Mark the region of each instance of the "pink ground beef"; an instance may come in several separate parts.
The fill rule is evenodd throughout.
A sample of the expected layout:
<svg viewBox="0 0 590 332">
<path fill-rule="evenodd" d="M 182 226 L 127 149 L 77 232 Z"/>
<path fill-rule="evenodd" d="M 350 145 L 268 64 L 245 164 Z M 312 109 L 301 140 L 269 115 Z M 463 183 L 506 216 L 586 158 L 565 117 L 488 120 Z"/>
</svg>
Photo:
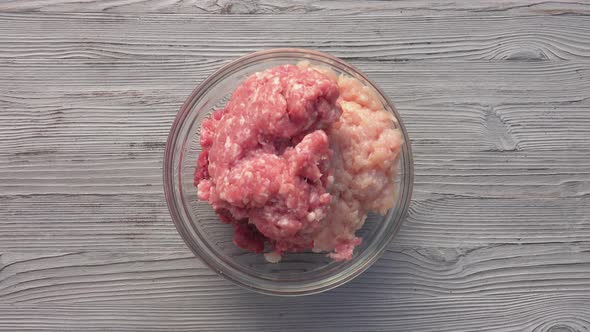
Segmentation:
<svg viewBox="0 0 590 332">
<path fill-rule="evenodd" d="M 195 176 L 199 199 L 209 201 L 223 221 L 234 224 L 235 231 L 234 242 L 242 248 L 258 252 L 263 250 L 265 241 L 278 252 L 304 250 L 313 246 L 313 236 L 321 226 L 331 201 L 331 196 L 326 189 L 332 152 L 324 129 L 340 117 L 340 109 L 335 105 L 339 94 L 337 82 L 316 70 L 289 65 L 284 65 L 252 75 L 236 89 L 224 110 L 216 111 L 211 118 L 203 122 L 200 137 L 203 150 L 199 159 Z"/>
<path fill-rule="evenodd" d="M 304 63 L 297 66 L 283 65 L 250 76 L 234 92 L 225 109 L 216 111 L 202 125 L 200 138 L 202 149 L 195 173 L 195 184 L 198 188 L 198 197 L 211 203 L 223 222 L 231 223 L 235 229 L 234 242 L 238 247 L 261 253 L 267 244 L 273 252 L 272 260 L 276 261 L 283 252 L 309 250 L 330 252 L 331 257 L 336 260 L 351 259 L 354 247 L 362 242 L 354 233 L 362 226 L 369 210 L 383 213 L 393 206 L 397 160 L 403 141 L 392 114 L 384 110 L 381 102 L 374 91 L 355 79 L 337 75 L 329 69 L 312 67 Z"/>
</svg>

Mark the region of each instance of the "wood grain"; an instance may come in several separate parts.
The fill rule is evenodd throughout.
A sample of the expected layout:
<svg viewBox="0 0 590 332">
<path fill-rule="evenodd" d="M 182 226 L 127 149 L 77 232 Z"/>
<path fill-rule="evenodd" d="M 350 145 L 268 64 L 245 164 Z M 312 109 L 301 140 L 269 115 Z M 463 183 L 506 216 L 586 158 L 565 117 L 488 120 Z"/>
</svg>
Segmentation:
<svg viewBox="0 0 590 332">
<path fill-rule="evenodd" d="M 590 82 L 590 4 L 580 1 L 317 1 L 93 0 L 0 0 L 0 331 L 409 331 L 590 331 Z M 220 66 L 245 53 L 279 46 L 312 48 L 338 55 L 359 67 L 391 97 L 402 115 L 412 139 L 416 171 L 414 194 L 409 216 L 382 259 L 359 278 L 328 293 L 302 298 L 275 298 L 245 292 L 215 274 L 189 252 L 170 221 L 162 191 L 162 161 L 167 132 L 180 106 L 196 85 Z"/>
<path fill-rule="evenodd" d="M 465 16 L 449 18 L 443 17 L 420 17 L 397 18 L 391 15 L 379 13 L 360 15 L 314 16 L 286 15 L 282 16 L 248 15 L 231 16 L 231 25 L 225 16 L 209 15 L 198 16 L 186 15 L 147 14 L 140 17 L 131 14 L 53 13 L 0 13 L 0 43 L 7 46 L 0 49 L 0 58 L 71 58 L 183 60 L 216 59 L 231 59 L 259 49 L 278 47 L 297 47 L 318 49 L 349 60 L 364 59 L 405 61 L 416 60 L 481 60 L 544 61 L 552 59 L 587 59 L 590 54 L 590 16 L 547 16 L 514 17 L 492 16 L 481 17 Z"/>
<path fill-rule="evenodd" d="M 586 14 L 590 13 L 589 3 L 582 1 L 553 1 L 529 0 L 495 1 L 491 0 L 479 1 L 461 1 L 451 0 L 439 1 L 417 0 L 385 1 L 372 0 L 359 2 L 354 0 L 332 0 L 328 1 L 310 0 L 297 0 L 293 1 L 283 0 L 5 0 L 0 5 L 0 11 L 18 12 L 35 11 L 60 12 L 98 12 L 121 13 L 171 13 L 214 14 L 284 14 L 289 13 L 329 15 L 336 14 L 354 14 L 372 12 L 384 12 L 396 15 L 453 15 L 469 13 L 471 15 L 488 15 L 492 13 L 500 13 L 506 15 L 518 15 L 537 14 L 552 15 L 575 14 Z"/>
<path fill-rule="evenodd" d="M 208 302 L 194 301 L 181 306 L 170 306 L 158 303 L 146 303 L 139 305 L 101 305 L 0 306 L 0 328 L 9 331 L 112 331 L 236 331 L 308 331 L 312 330 L 371 331 L 414 330 L 440 332 L 473 331 L 524 331 L 539 332 L 588 331 L 589 321 L 588 298 L 580 295 L 561 295 L 551 296 L 530 294 L 518 296 L 496 296 L 477 299 L 468 297 L 456 299 L 450 302 L 437 298 L 374 299 L 337 302 L 327 298 L 301 299 L 284 299 L 279 302 L 271 298 L 222 303 L 217 301 Z M 308 311 L 310 305 L 317 309 Z"/>
<path fill-rule="evenodd" d="M 0 299 L 3 305 L 0 315 L 0 328 L 76 329 L 100 328 L 156 330 L 164 329 L 245 330 L 286 328 L 299 331 L 321 328 L 352 330 L 393 330 L 412 328 L 422 331 L 499 330 L 549 331 L 556 326 L 564 326 L 576 331 L 584 331 L 590 320 L 590 245 L 546 245 L 502 246 L 464 250 L 431 248 L 427 249 L 393 248 L 371 269 L 348 285 L 318 296 L 284 299 L 244 293 L 213 273 L 187 253 L 160 254 L 156 253 L 130 254 L 75 253 L 56 255 L 9 254 L 1 256 Z"/>
<path fill-rule="evenodd" d="M 3 210 L 0 216 L 0 251 L 29 251 L 49 250 L 53 252 L 84 251 L 104 251 L 141 252 L 145 250 L 158 250 L 162 252 L 184 250 L 184 245 L 171 222 L 161 194 L 153 195 L 35 195 L 2 199 Z M 505 244 L 572 243 L 587 243 L 590 234 L 588 198 L 497 198 L 459 197 L 452 195 L 432 195 L 432 199 L 416 200 L 411 207 L 411 212 L 394 244 L 411 246 L 432 245 L 449 248 Z"/>
<path fill-rule="evenodd" d="M 505 245 L 465 248 L 414 248 L 394 246 L 367 272 L 350 284 L 328 293 L 322 297 L 344 300 L 348 297 L 371 299 L 376 298 L 436 297 L 441 296 L 456 297 L 498 295 L 526 295 L 530 293 L 590 295 L 590 244 L 550 244 Z M 46 303 L 65 305 L 77 303 L 132 304 L 144 301 L 160 301 L 172 304 L 184 303 L 193 299 L 233 298 L 237 301 L 248 299 L 252 294 L 243 292 L 213 272 L 186 250 L 177 252 L 161 253 L 154 250 L 141 253 L 87 252 L 53 253 L 8 253 L 2 255 L 0 286 L 0 301 L 5 304 L 29 305 Z M 254 298 L 269 298 L 261 295 Z"/>
</svg>

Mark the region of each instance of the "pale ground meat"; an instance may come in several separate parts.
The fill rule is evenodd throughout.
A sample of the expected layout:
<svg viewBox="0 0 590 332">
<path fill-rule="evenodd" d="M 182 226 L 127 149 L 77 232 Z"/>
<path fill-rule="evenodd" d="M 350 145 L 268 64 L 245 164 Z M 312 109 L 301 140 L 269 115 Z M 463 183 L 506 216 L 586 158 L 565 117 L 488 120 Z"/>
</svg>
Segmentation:
<svg viewBox="0 0 590 332">
<path fill-rule="evenodd" d="M 403 141 L 401 133 L 397 128 L 397 123 L 392 113 L 385 111 L 380 100 L 374 91 L 354 78 L 341 76 L 338 80 L 340 96 L 338 102 L 342 110 L 342 116 L 326 130 L 334 153 L 332 164 L 334 180 L 328 190 L 332 195 L 331 206 L 327 216 L 327 223 L 314 238 L 314 251 L 327 251 L 334 260 L 346 260 L 351 258 L 354 247 L 362 241 L 354 235 L 356 231 L 361 228 L 369 211 L 385 214 L 395 203 L 395 181 L 399 155 Z"/>
<path fill-rule="evenodd" d="M 306 62 L 297 66 L 283 65 L 252 75 L 236 89 L 225 109 L 214 112 L 210 119 L 204 120 L 201 130 L 201 153 L 195 173 L 195 184 L 198 188 L 199 199 L 209 201 L 224 222 L 231 223 L 235 228 L 234 243 L 240 247 L 255 252 L 262 252 L 266 244 L 273 252 L 267 255 L 269 261 L 277 262 L 284 252 L 309 250 L 329 252 L 334 260 L 350 260 L 354 247 L 361 242 L 354 234 L 362 225 L 369 211 L 384 212 L 393 206 L 395 172 L 402 139 L 392 114 L 385 111 L 375 93 L 355 79 L 337 76 L 329 70 L 310 67 Z"/>
</svg>

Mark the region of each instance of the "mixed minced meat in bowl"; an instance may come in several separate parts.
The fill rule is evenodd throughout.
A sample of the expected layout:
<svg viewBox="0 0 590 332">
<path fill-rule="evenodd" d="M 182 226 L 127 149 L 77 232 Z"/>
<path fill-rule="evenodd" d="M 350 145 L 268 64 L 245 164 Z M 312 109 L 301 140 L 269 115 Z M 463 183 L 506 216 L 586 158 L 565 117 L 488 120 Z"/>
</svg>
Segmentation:
<svg viewBox="0 0 590 332">
<path fill-rule="evenodd" d="M 200 199 L 210 203 L 222 222 L 230 224 L 234 227 L 233 242 L 239 247 L 252 252 L 263 253 L 268 261 L 277 263 L 286 252 L 299 252 L 308 250 L 327 253 L 334 261 L 351 260 L 354 248 L 362 242 L 355 234 L 362 226 L 369 212 L 384 214 L 394 205 L 396 172 L 403 142 L 403 138 L 393 114 L 385 110 L 380 98 L 374 90 L 355 78 L 337 74 L 330 69 L 301 62 L 296 65 L 288 64 L 275 67 L 253 74 L 238 86 L 223 109 L 216 110 L 202 124 L 200 134 L 201 150 L 193 179 Z"/>
</svg>

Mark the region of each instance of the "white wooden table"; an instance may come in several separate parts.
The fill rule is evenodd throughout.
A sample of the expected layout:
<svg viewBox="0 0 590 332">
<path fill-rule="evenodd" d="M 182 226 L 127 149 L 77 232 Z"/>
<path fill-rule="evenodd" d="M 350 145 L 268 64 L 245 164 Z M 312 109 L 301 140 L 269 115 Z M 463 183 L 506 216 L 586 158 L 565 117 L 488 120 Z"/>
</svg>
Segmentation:
<svg viewBox="0 0 590 332">
<path fill-rule="evenodd" d="M 590 3 L 584 0 L 556 1 L 384 1 L 248 0 L 0 0 L 0 331 L 440 331 L 590 331 Z M 390 94 L 407 124 L 415 154 L 416 177 L 413 203 L 407 220 L 384 256 L 369 271 L 343 287 L 320 295 L 298 298 L 267 297 L 242 290 L 212 272 L 184 246 L 169 217 L 162 190 L 163 149 L 171 121 L 190 91 L 216 68 L 245 53 L 273 47 L 303 47 L 328 52 L 357 65 Z"/>
</svg>

